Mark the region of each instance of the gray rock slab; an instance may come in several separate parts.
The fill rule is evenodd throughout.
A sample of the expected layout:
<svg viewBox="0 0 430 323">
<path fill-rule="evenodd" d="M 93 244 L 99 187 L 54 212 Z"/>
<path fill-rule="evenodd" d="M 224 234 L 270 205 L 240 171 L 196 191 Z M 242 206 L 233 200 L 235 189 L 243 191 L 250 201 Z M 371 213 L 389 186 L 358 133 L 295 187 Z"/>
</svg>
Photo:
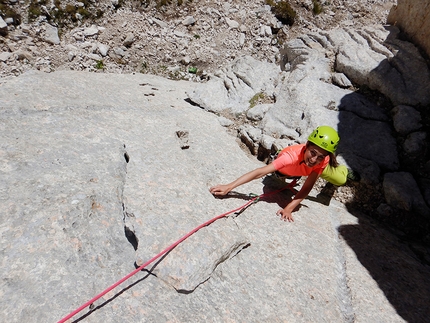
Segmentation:
<svg viewBox="0 0 430 323">
<path fill-rule="evenodd" d="M 100 128 L 106 120 L 106 115 L 89 114 L 81 109 L 68 109 L 60 111 L 12 115 L 4 112 L 2 105 L 1 120 L 1 199 L 3 207 L 1 213 L 2 291 L 9 301 L 2 304 L 2 318 L 11 322 L 26 321 L 39 322 L 50 321 L 59 315 L 58 309 L 77 304 L 74 300 L 91 297 L 104 287 L 106 281 L 114 281 L 120 278 L 123 272 L 131 268 L 129 259 L 134 254 L 124 237 L 122 214 L 122 192 L 126 171 L 122 141 L 114 136 L 101 138 L 97 133 L 103 133 Z"/>
<path fill-rule="evenodd" d="M 99 33 L 99 29 L 95 25 L 91 25 L 90 27 L 84 29 L 83 34 L 84 32 L 84 35 L 88 37 L 89 36 L 93 36 L 98 34 Z"/>
<path fill-rule="evenodd" d="M 272 193 L 240 214 L 229 216 L 203 228 L 150 267 L 132 277 L 94 303 L 93 310 L 85 309 L 72 319 L 84 322 L 226 322 L 319 322 L 400 322 L 425 320 L 429 316 L 428 268 L 412 257 L 412 253 L 387 232 L 369 230 L 363 217 L 333 201 L 329 206 L 322 205 L 313 191 L 294 215 L 295 223 L 282 222 L 275 213 L 291 197 L 289 192 L 276 193 L 265 181 L 254 181 L 238 188 L 230 198 L 216 199 L 207 191 L 213 185 L 229 181 L 262 164 L 242 151 L 235 140 L 219 123 L 217 117 L 187 103 L 186 92 L 200 85 L 181 81 L 171 81 L 149 75 L 117 75 L 71 72 L 32 72 L 0 82 L 0 153 L 1 245 L 1 304 L 3 321 L 12 322 L 56 322 L 134 270 L 136 262 L 155 255 L 199 224 L 238 207 L 249 201 L 248 193 Z M 188 148 L 184 147 L 177 131 L 188 133 Z M 414 312 L 405 311 L 406 305 L 411 308 L 414 301 Z"/>
<path fill-rule="evenodd" d="M 258 121 L 262 119 L 263 119 L 264 115 L 272 106 L 272 104 L 259 104 L 249 109 L 246 114 L 247 118 L 251 120 Z"/>
<path fill-rule="evenodd" d="M 274 95 L 275 84 L 277 84 L 280 72 L 279 67 L 274 64 L 258 61 L 249 56 L 239 58 L 231 65 L 222 70 L 216 72 L 204 86 L 187 92 L 189 99 L 207 111 L 218 113 L 222 111 L 228 111 L 234 114 L 244 112 L 250 108 L 250 99 L 256 94 L 261 92 L 270 97 Z"/>
<path fill-rule="evenodd" d="M 342 72 L 352 81 L 361 85 L 366 85 L 381 92 L 391 99 L 394 104 L 403 104 L 407 105 L 428 104 L 430 100 L 429 90 L 430 72 L 426 62 L 419 52 L 418 48 L 411 43 L 399 38 L 399 31 L 395 26 L 385 28 L 381 27 L 369 27 L 362 30 L 338 29 L 329 33 L 330 42 L 339 51 L 336 57 L 336 70 Z"/>
</svg>

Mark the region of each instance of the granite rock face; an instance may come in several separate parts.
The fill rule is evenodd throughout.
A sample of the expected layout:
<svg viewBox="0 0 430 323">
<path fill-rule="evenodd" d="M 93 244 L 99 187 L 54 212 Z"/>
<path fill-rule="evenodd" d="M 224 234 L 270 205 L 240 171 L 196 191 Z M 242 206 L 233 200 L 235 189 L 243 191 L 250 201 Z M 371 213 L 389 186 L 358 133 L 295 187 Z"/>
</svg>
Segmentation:
<svg viewBox="0 0 430 323">
<path fill-rule="evenodd" d="M 315 127 L 324 124 L 337 129 L 342 139 L 337 151 L 347 165 L 362 174 L 362 182 L 371 186 L 381 184 L 383 173 L 397 171 L 401 168 L 399 155 L 424 155 L 426 133 L 422 131 L 420 111 L 430 102 L 430 71 L 425 60 L 415 45 L 403 39 L 395 26 L 370 26 L 360 29 L 340 28 L 303 35 L 286 43 L 281 54 L 281 72 L 249 57 L 239 59 L 209 80 L 205 89 L 187 92 L 189 99 L 206 110 L 219 114 L 244 115 L 252 122 L 252 127 L 239 127 L 239 136 L 252 153 L 261 160 L 265 160 L 279 149 L 276 139 L 288 139 L 292 143 L 303 143 Z M 395 106 L 407 106 L 415 112 L 405 122 L 396 111 Z M 404 127 L 418 132 L 405 139 L 399 138 L 405 135 Z M 378 94 L 378 99 L 362 91 L 357 91 L 357 87 Z M 238 77 L 254 70 L 252 77 Z M 398 148 L 398 140 L 406 142 Z M 390 111 L 394 118 L 394 125 L 391 120 Z M 343 81 L 336 81 L 341 74 Z M 261 71 L 260 79 L 255 71 Z M 420 186 L 422 192 L 427 188 Z M 393 126 L 397 133 L 392 133 Z"/>
<path fill-rule="evenodd" d="M 295 223 L 282 222 L 275 214 L 292 196 L 288 191 L 275 193 L 269 178 L 244 185 L 228 198 L 216 200 L 207 190 L 212 185 L 228 181 L 263 164 L 242 152 L 233 136 L 224 131 L 217 117 L 189 104 L 186 93 L 196 87 L 194 83 L 170 81 L 149 75 L 107 75 L 77 72 L 58 72 L 47 74 L 32 72 L 13 79 L 2 80 L 0 85 L 1 181 L 1 270 L 2 318 L 9 322 L 56 322 L 123 277 L 199 225 L 249 201 L 248 192 L 268 195 L 239 214 L 233 214 L 204 227 L 168 253 L 72 318 L 85 322 L 167 322 L 275 322 L 279 321 L 380 322 L 421 321 L 428 317 L 428 269 L 387 231 L 376 228 L 364 215 L 351 213 L 336 200 L 326 207 L 312 191 L 295 215 Z"/>
<path fill-rule="evenodd" d="M 235 60 L 232 64 L 221 70 L 216 72 L 212 78 L 202 86 L 195 89 L 187 93 L 190 100 L 204 109 L 211 112 L 218 113 L 225 111 L 235 114 L 242 113 L 248 110 L 250 105 L 250 101 L 257 93 L 264 93 L 271 98 L 274 94 L 274 90 L 277 83 L 280 71 L 279 67 L 274 64 L 259 61 L 249 56 L 245 56 Z"/>
<path fill-rule="evenodd" d="M 388 16 L 387 21 L 389 23 L 397 26 L 407 33 L 413 40 L 423 48 L 428 55 L 430 55 L 430 20 L 427 18 L 430 13 L 430 6 L 427 0 L 398 0 L 396 5 L 392 8 Z"/>
</svg>

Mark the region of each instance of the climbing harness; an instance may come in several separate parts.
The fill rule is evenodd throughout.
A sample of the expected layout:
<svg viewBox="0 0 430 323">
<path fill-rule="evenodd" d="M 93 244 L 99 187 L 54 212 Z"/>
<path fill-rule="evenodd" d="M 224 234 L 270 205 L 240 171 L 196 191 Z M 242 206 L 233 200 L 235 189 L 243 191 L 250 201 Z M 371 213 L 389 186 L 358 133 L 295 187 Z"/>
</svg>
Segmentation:
<svg viewBox="0 0 430 323">
<path fill-rule="evenodd" d="M 130 278 L 150 264 L 154 261 L 170 251 L 183 241 L 202 228 L 212 223 L 221 218 L 225 217 L 230 214 L 234 213 L 238 215 L 251 205 L 258 202 L 261 199 L 268 196 L 276 194 L 284 190 L 289 189 L 294 193 L 294 189 L 293 189 L 297 182 L 297 179 L 295 179 L 286 186 L 278 190 L 272 192 L 259 195 L 253 193 L 249 194 L 250 200 L 241 206 L 235 209 L 229 211 L 225 213 L 219 215 L 205 222 L 194 229 L 175 242 L 155 256 L 118 281 L 106 289 L 60 320 L 58 323 L 63 323 L 81 311 L 88 306 L 92 309 L 93 303 L 106 294 L 122 283 Z"/>
</svg>

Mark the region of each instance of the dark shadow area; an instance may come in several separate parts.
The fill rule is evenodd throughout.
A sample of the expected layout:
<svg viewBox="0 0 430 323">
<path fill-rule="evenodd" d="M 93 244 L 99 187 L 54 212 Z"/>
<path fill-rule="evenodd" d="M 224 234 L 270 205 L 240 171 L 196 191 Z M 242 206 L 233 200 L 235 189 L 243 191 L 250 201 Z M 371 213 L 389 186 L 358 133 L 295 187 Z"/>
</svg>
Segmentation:
<svg viewBox="0 0 430 323">
<path fill-rule="evenodd" d="M 131 230 L 126 226 L 124 226 L 125 235 L 130 244 L 132 244 L 133 247 L 135 251 L 137 250 L 138 246 L 138 239 L 134 232 Z"/>
<path fill-rule="evenodd" d="M 402 136 L 395 131 L 391 113 L 394 106 L 386 96 L 368 87 L 355 85 L 361 89 L 344 97 L 339 106 L 339 120 L 338 129 L 341 140 L 338 151 L 350 166 L 361 172 L 362 178 L 360 183 L 354 185 L 354 199 L 346 204 L 349 212 L 358 218 L 360 224 L 339 226 L 339 233 L 356 254 L 357 258 L 370 274 L 400 316 L 407 322 L 430 322 L 430 269 L 428 261 L 424 259 L 429 250 L 428 242 L 430 223 L 428 218 L 413 211 L 404 211 L 387 205 L 383 187 L 384 174 L 394 172 L 410 172 L 418 183 L 423 178 L 430 178 L 429 174 L 422 165 L 429 162 L 429 152 L 424 150 L 419 156 L 409 157 L 403 150 L 406 135 Z M 400 48 L 393 58 L 384 60 L 367 78 L 380 79 L 394 88 L 398 85 L 407 87 L 410 85 L 399 82 L 399 78 L 395 71 L 399 69 L 410 53 L 404 52 Z M 429 111 L 418 104 L 413 107 L 422 113 L 423 125 L 420 131 L 425 131 L 429 134 Z M 393 47 L 393 34 L 386 39 L 388 49 Z M 381 205 L 385 205 L 391 212 L 381 212 Z M 392 96 L 399 98 L 397 93 Z"/>
<path fill-rule="evenodd" d="M 268 203 L 273 203 L 277 204 L 281 208 L 285 208 L 291 201 L 294 195 L 297 191 L 292 186 L 290 189 L 290 185 L 293 185 L 291 180 L 286 180 L 279 178 L 275 175 L 269 175 L 264 178 L 262 182 L 264 184 L 263 188 L 263 192 L 264 196 L 260 199 Z M 299 210 L 297 208 L 295 211 Z"/>
<path fill-rule="evenodd" d="M 359 261 L 367 270 L 383 292 L 388 300 L 396 310 L 399 315 L 407 322 L 429 322 L 430 314 L 430 271 L 428 266 L 423 266 L 417 257 L 409 248 L 407 242 L 402 241 L 381 224 L 360 213 L 356 212 L 354 215 L 359 219 L 359 225 L 344 225 L 339 227 L 339 232 L 343 238 L 354 251 Z"/>
<path fill-rule="evenodd" d="M 319 203 L 324 205 L 329 206 L 332 199 L 336 191 L 337 187 L 332 184 L 328 182 L 327 181 L 324 187 L 323 187 L 316 197 L 308 196 L 307 199 L 311 201 Z"/>
<path fill-rule="evenodd" d="M 262 196 L 256 201 L 263 201 L 267 203 L 275 203 L 281 208 L 285 208 L 291 201 L 293 197 L 298 191 L 294 188 L 301 185 L 294 182 L 290 179 L 281 179 L 273 175 L 269 175 L 264 177 L 262 182 L 264 186 Z M 325 205 L 329 205 L 336 188 L 333 184 L 327 183 L 326 186 L 316 197 L 308 196 L 305 199 Z M 227 195 L 221 196 L 213 196 L 217 199 L 226 199 L 235 198 L 250 201 L 258 196 L 255 194 L 246 194 L 234 191 L 230 191 Z M 235 213 L 236 216 L 246 210 L 246 209 L 253 204 L 250 204 L 239 211 Z M 304 205 L 300 205 L 293 211 L 296 212 Z"/>
<path fill-rule="evenodd" d="M 251 194 L 246 194 L 234 191 L 231 191 L 227 194 L 222 196 L 220 195 L 212 195 L 217 199 L 228 199 L 233 198 L 245 200 L 252 200 L 255 196 Z"/>
<path fill-rule="evenodd" d="M 263 179 L 264 188 L 263 186 L 263 194 L 265 195 L 260 199 L 268 203 L 275 203 L 281 208 L 285 208 L 291 201 L 294 195 L 298 192 L 298 188 L 301 186 L 298 182 L 298 178 L 295 184 L 291 179 L 280 179 L 273 175 L 267 176 Z M 309 195 L 304 199 L 314 202 L 322 204 L 328 206 L 337 188 L 332 183 L 326 183 L 325 187 L 321 190 L 319 194 L 315 197 Z M 296 212 L 302 207 L 306 207 L 301 204 L 293 211 Z"/>
</svg>

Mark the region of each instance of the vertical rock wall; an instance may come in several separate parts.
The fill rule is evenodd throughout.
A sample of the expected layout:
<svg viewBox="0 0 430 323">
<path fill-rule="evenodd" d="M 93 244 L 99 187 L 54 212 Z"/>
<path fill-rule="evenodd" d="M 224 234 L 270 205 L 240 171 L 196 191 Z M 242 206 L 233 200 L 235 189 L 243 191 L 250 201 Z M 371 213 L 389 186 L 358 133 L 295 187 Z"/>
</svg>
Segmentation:
<svg viewBox="0 0 430 323">
<path fill-rule="evenodd" d="M 397 6 L 393 6 L 387 19 L 387 23 L 395 25 L 408 34 L 412 38 L 415 43 L 424 49 L 426 53 L 430 56 L 430 2 L 427 0 L 398 0 Z"/>
</svg>

